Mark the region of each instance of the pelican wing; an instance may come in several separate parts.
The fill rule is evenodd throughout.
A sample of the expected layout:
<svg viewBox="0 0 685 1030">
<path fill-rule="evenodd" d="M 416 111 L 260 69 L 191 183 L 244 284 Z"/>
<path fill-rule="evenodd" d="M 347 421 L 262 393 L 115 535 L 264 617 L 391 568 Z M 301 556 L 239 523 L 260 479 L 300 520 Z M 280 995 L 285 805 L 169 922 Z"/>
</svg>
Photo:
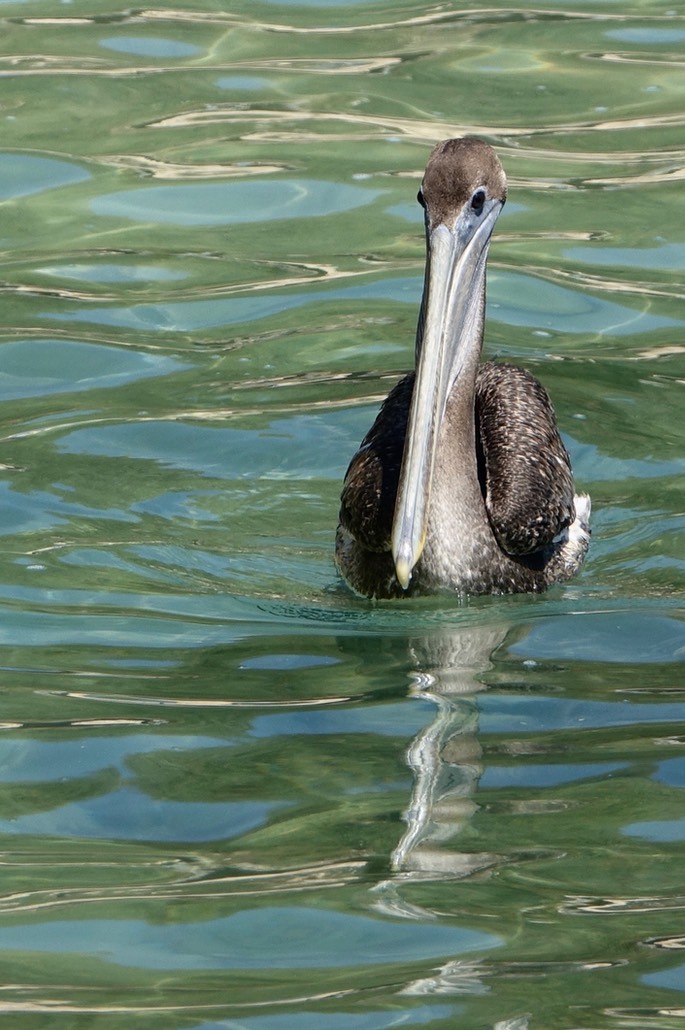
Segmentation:
<svg viewBox="0 0 685 1030">
<path fill-rule="evenodd" d="M 489 362 L 480 367 L 476 387 L 476 424 L 480 477 L 488 515 L 497 540 L 504 551 L 515 556 L 531 555 L 549 545 L 574 519 L 574 486 L 569 456 L 560 437 L 552 405 L 545 390 L 535 377 L 525 370 L 511 365 Z"/>
<path fill-rule="evenodd" d="M 385 400 L 377 417 L 348 467 L 341 496 L 340 524 L 366 551 L 379 552 L 390 551 L 393 519 L 409 411 L 415 374 L 411 372 L 397 384 Z"/>
</svg>

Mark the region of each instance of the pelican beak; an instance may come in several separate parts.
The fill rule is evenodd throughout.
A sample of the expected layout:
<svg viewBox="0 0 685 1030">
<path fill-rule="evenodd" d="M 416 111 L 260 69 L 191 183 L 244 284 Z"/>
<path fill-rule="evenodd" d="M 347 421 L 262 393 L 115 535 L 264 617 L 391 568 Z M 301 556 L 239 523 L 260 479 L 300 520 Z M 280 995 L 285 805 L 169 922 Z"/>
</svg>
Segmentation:
<svg viewBox="0 0 685 1030">
<path fill-rule="evenodd" d="M 477 215 L 465 204 L 451 228 L 443 222 L 427 232 L 427 269 L 422 308 L 423 334 L 419 345 L 415 381 L 407 429 L 392 530 L 392 550 L 397 578 L 404 591 L 408 588 L 413 571 L 425 546 L 432 481 L 441 427 L 448 399 L 458 377 L 467 369 L 475 373 L 482 343 L 486 261 L 490 238 L 504 201 L 496 197 L 487 199 L 481 213 Z"/>
</svg>

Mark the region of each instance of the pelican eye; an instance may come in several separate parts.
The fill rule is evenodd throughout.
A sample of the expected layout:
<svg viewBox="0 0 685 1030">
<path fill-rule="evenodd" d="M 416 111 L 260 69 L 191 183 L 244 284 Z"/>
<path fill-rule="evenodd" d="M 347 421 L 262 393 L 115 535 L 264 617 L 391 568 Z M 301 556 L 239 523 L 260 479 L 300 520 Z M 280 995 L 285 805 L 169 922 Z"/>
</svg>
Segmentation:
<svg viewBox="0 0 685 1030">
<path fill-rule="evenodd" d="M 426 204 L 422 189 L 420 187 L 417 193 L 417 198 L 416 198 L 418 202 L 425 211 L 426 207 Z"/>
<path fill-rule="evenodd" d="M 486 198 L 486 194 L 484 189 L 477 189 L 474 193 L 471 199 L 471 207 L 475 214 L 479 215 L 482 213 Z"/>
</svg>

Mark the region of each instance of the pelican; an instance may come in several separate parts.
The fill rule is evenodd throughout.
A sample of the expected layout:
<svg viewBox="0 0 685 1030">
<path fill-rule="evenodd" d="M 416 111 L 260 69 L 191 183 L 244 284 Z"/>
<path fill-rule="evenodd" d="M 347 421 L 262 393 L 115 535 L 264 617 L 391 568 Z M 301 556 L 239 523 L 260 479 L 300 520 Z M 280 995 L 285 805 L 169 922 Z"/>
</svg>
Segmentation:
<svg viewBox="0 0 685 1030">
<path fill-rule="evenodd" d="M 378 599 L 445 591 L 461 596 L 541 591 L 576 574 L 589 547 L 590 498 L 576 494 L 569 456 L 559 434 L 553 408 L 544 387 L 526 370 L 506 363 L 479 363 L 483 339 L 487 255 L 493 227 L 506 199 L 506 177 L 494 150 L 481 139 L 465 138 L 439 142 L 430 155 L 417 198 L 424 210 L 427 256 L 416 340 L 415 367 L 390 393 L 349 466 L 344 480 L 336 542 L 336 564 L 355 592 Z"/>
</svg>

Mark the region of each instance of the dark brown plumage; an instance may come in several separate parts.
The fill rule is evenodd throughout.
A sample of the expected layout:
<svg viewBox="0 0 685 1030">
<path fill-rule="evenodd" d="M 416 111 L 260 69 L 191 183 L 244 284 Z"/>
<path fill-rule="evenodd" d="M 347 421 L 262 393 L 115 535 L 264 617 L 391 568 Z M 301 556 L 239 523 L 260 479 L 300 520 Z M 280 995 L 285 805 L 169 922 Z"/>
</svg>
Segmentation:
<svg viewBox="0 0 685 1030">
<path fill-rule="evenodd" d="M 574 514 L 574 485 L 569 456 L 559 434 L 554 411 L 546 391 L 530 372 L 517 366 L 489 362 L 480 367 L 476 384 L 475 406 L 477 433 L 476 445 L 479 458 L 479 479 L 493 531 L 503 551 L 510 555 L 529 555 L 551 544 L 556 536 L 573 522 Z"/>
</svg>

